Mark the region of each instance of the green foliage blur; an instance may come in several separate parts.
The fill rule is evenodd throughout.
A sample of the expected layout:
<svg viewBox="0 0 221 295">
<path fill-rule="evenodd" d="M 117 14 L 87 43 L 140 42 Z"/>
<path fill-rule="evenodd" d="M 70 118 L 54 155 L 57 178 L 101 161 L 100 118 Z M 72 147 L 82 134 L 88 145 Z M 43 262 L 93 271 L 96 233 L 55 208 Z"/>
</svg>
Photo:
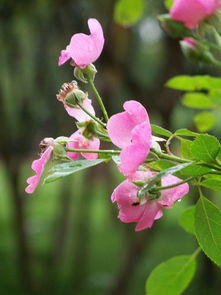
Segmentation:
<svg viewBox="0 0 221 295">
<path fill-rule="evenodd" d="M 177 41 L 169 38 L 164 34 L 157 21 L 157 15 L 166 11 L 163 1 L 157 0 L 139 1 L 143 11 L 137 13 L 142 18 L 138 19 L 129 13 L 122 14 L 122 6 L 117 4 L 120 11 L 120 19 L 125 16 L 132 20 L 133 25 L 129 26 L 128 20 L 122 25 L 116 23 L 115 6 L 118 1 L 110 0 L 17 0 L 0 0 L 0 61 L 0 97 L 1 101 L 0 116 L 0 138 L 1 142 L 0 171 L 0 294 L 15 295 L 42 295 L 46 294 L 63 295 L 69 294 L 88 295 L 108 294 L 121 295 L 144 295 L 146 278 L 157 264 L 175 255 L 187 255 L 193 252 L 196 247 L 194 238 L 183 231 L 178 222 L 181 212 L 197 199 L 194 191 L 173 209 L 165 212 L 164 217 L 155 223 L 152 229 L 135 233 L 133 224 L 123 224 L 117 219 L 118 209 L 110 202 L 110 194 L 123 178 L 114 167 L 103 164 L 85 172 L 81 172 L 62 181 L 42 186 L 31 196 L 24 194 L 25 179 L 33 173 L 30 167 L 32 160 L 38 157 L 38 143 L 45 137 L 70 136 L 76 129 L 72 119 L 64 110 L 62 104 L 56 100 L 56 94 L 62 84 L 73 79 L 73 68 L 67 64 L 62 67 L 56 66 L 60 50 L 66 46 L 74 32 L 87 32 L 87 18 L 96 17 L 103 25 L 106 41 L 104 50 L 96 65 L 98 72 L 95 82 L 103 97 L 110 114 L 121 110 L 123 101 L 130 99 L 137 99 L 147 107 L 152 123 L 159 124 L 168 129 L 188 128 L 195 130 L 191 119 L 195 113 L 179 103 L 181 93 L 164 87 L 167 80 L 178 74 L 210 74 L 213 70 L 208 67 L 195 67 L 184 60 Z M 202 255 L 198 261 L 201 268 L 191 285 L 184 294 L 220 295 L 219 270 Z M 212 131 L 216 136 L 220 131 L 220 123 Z"/>
</svg>

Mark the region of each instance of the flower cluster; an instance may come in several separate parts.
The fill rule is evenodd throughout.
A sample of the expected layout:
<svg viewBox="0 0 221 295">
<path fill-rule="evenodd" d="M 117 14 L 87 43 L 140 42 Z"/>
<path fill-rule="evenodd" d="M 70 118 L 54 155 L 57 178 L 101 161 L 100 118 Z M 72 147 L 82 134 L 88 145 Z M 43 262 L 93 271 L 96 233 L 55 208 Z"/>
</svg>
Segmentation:
<svg viewBox="0 0 221 295">
<path fill-rule="evenodd" d="M 114 151 L 119 157 L 118 169 L 126 178 L 114 191 L 111 198 L 113 202 L 117 203 L 119 210 L 119 219 L 123 222 L 136 222 L 136 232 L 151 227 L 154 221 L 162 216 L 162 208 L 168 209 L 172 207 L 174 203 L 188 193 L 188 184 L 184 183 L 177 177 L 170 175 L 163 177 L 156 183 L 151 184 L 156 193 L 147 193 L 143 196 L 139 197 L 140 188 L 151 181 L 157 173 L 151 170 L 148 166 L 147 159 L 150 153 L 151 148 L 155 150 L 158 138 L 153 138 L 148 113 L 142 104 L 134 100 L 126 101 L 123 106 L 124 111 L 116 114 L 108 118 L 106 111 L 101 98 L 96 90 L 95 91 L 95 97 L 97 98 L 103 112 L 104 120 L 97 118 L 92 103 L 87 94 L 80 89 L 76 81 L 63 84 L 57 96 L 57 98 L 63 105 L 68 114 L 77 121 L 78 130 L 68 137 L 58 137 L 57 139 L 47 138 L 41 142 L 42 153 L 38 160 L 33 161 L 32 165 L 35 175 L 27 179 L 28 185 L 26 189 L 26 193 L 33 193 L 38 185 L 44 169 L 50 158 L 54 158 L 61 161 L 75 161 L 81 156 L 90 161 L 97 159 L 100 153 L 106 154 L 110 156 L 108 151 L 100 149 L 100 140 L 106 138 L 119 148 L 119 150 Z M 88 24 L 91 35 L 80 34 L 74 34 L 65 50 L 62 50 L 59 59 L 59 65 L 64 64 L 67 60 L 71 59 L 71 65 L 76 67 L 80 76 L 84 77 L 84 81 L 91 83 L 92 88 L 96 89 L 91 78 L 89 70 L 93 69 L 93 76 L 95 67 L 91 65 L 100 55 L 104 44 L 104 40 L 102 28 L 99 22 L 94 19 L 89 19 Z"/>
</svg>

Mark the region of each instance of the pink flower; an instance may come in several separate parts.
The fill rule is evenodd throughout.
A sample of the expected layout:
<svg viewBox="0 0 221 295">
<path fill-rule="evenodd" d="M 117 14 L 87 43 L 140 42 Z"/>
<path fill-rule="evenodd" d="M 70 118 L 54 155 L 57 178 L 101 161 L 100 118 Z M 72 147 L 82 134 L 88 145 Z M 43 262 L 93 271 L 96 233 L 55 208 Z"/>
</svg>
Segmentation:
<svg viewBox="0 0 221 295">
<path fill-rule="evenodd" d="M 88 139 L 83 136 L 81 130 L 78 130 L 70 136 L 71 141 L 67 144 L 67 148 L 72 149 L 83 149 L 94 150 L 98 150 L 100 146 L 100 140 L 97 138 Z M 96 153 L 87 153 L 71 152 L 67 152 L 67 156 L 74 160 L 76 160 L 79 158 L 80 154 L 85 158 L 89 160 L 93 160 L 98 158 L 98 154 Z"/>
<path fill-rule="evenodd" d="M 198 26 L 200 22 L 217 11 L 219 9 L 220 5 L 220 0 L 175 0 L 171 10 L 170 13 L 171 18 L 177 21 L 179 21 L 183 23 L 187 28 L 192 29 Z"/>
<path fill-rule="evenodd" d="M 152 200 L 144 199 L 143 198 L 141 202 L 137 197 L 139 187 L 135 185 L 132 181 L 146 181 L 155 174 L 149 171 L 147 172 L 136 172 L 133 176 L 131 181 L 127 180 L 123 181 L 120 185 L 117 186 L 111 196 L 112 202 L 117 202 L 119 210 L 119 214 L 118 217 L 121 221 L 126 223 L 135 222 L 137 223 L 135 231 L 140 231 L 152 227 L 154 221 L 162 216 L 162 208 L 168 209 L 172 207 L 174 203 L 188 193 L 189 187 L 187 183 L 166 190 L 162 190 L 161 195 L 158 200 Z M 162 186 L 168 186 L 172 184 L 178 183 L 182 180 L 174 176 L 170 175 L 162 178 Z"/>
<path fill-rule="evenodd" d="M 51 145 L 49 145 L 38 160 L 34 160 L 32 163 L 31 167 L 35 172 L 36 173 L 35 175 L 28 178 L 27 181 L 28 185 L 25 190 L 26 192 L 26 193 L 30 194 L 34 192 L 38 185 L 40 181 L 41 176 L 44 170 L 45 166 L 49 160 L 53 150 L 53 146 Z"/>
<path fill-rule="evenodd" d="M 83 68 L 97 60 L 101 53 L 103 48 L 104 43 L 104 39 L 103 32 L 101 25 L 96 19 L 92 18 L 88 20 L 88 24 L 90 32 L 90 36 L 82 33 L 78 33 L 73 35 L 69 44 L 66 49 L 61 51 L 58 64 L 59 66 L 63 64 L 71 58 L 73 63 L 78 67 L 83 69 Z"/>
<path fill-rule="evenodd" d="M 124 106 L 125 111 L 114 115 L 110 118 L 107 124 L 107 128 L 109 136 L 113 143 L 117 146 L 122 149 L 120 156 L 120 164 L 118 167 L 121 172 L 127 177 L 133 174 L 144 161 L 148 155 L 151 145 L 151 128 L 147 112 L 143 106 L 139 102 L 131 100 L 124 103 L 123 108 Z"/>
</svg>

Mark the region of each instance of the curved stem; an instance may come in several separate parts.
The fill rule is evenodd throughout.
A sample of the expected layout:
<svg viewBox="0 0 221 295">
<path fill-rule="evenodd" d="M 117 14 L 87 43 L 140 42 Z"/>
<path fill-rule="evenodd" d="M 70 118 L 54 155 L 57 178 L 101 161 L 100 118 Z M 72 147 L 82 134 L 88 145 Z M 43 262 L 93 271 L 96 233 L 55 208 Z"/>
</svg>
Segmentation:
<svg viewBox="0 0 221 295">
<path fill-rule="evenodd" d="M 91 113 L 87 111 L 87 109 L 82 106 L 82 105 L 77 102 L 76 104 L 89 116 L 95 121 L 101 125 L 102 127 L 106 127 L 106 124 L 104 123 L 95 116 L 91 114 Z"/>
<path fill-rule="evenodd" d="M 189 160 L 180 158 L 176 156 L 166 154 L 159 152 L 154 149 L 151 149 L 151 152 L 159 157 L 159 158 L 173 161 L 180 163 L 188 163 L 192 161 Z"/>
<path fill-rule="evenodd" d="M 65 148 L 66 151 L 71 152 L 89 153 L 107 154 L 119 155 L 120 153 L 120 151 L 116 150 L 96 150 L 80 149 L 73 149 Z"/>
<path fill-rule="evenodd" d="M 104 117 L 105 121 L 107 122 L 109 118 L 107 112 L 103 103 L 103 101 L 96 88 L 92 79 L 88 78 L 88 82 L 93 91 L 98 102 L 102 110 Z"/>
</svg>

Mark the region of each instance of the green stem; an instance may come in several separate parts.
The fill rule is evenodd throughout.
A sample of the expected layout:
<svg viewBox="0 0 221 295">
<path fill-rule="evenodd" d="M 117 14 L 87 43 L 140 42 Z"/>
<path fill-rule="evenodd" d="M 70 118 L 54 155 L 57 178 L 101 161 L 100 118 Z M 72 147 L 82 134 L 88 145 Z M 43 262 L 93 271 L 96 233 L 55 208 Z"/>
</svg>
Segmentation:
<svg viewBox="0 0 221 295">
<path fill-rule="evenodd" d="M 151 149 L 151 152 L 156 155 L 161 159 L 164 159 L 177 162 L 180 163 L 187 163 L 192 162 L 191 160 L 183 159 L 176 156 L 165 154 L 157 151 L 153 149 Z M 196 162 L 193 163 L 204 166 L 210 168 L 220 171 L 221 171 L 221 167 L 215 164 L 211 164 L 200 161 Z"/>
<path fill-rule="evenodd" d="M 191 162 L 190 160 L 179 158 L 179 157 L 166 154 L 159 152 L 154 149 L 151 149 L 151 152 L 159 157 L 159 158 L 168 160 L 173 161 L 180 163 L 187 163 Z"/>
<path fill-rule="evenodd" d="M 107 154 L 119 155 L 120 153 L 120 151 L 116 150 L 96 150 L 80 149 L 72 149 L 66 148 L 64 149 L 68 152 L 74 152 L 89 153 Z"/>
<path fill-rule="evenodd" d="M 163 190 L 170 189 L 183 184 L 192 180 L 197 177 L 190 177 L 178 183 L 173 184 L 168 186 L 162 186 L 154 188 L 153 189 L 154 191 L 158 191 Z"/>
<path fill-rule="evenodd" d="M 88 77 L 88 82 L 93 91 L 98 102 L 102 110 L 104 117 L 105 121 L 107 122 L 109 118 L 107 112 L 103 103 L 103 101 L 96 88 L 94 84 L 93 80 Z"/>
<path fill-rule="evenodd" d="M 106 124 L 104 123 L 95 116 L 91 114 L 91 113 L 87 111 L 88 110 L 81 105 L 82 104 L 77 103 L 78 106 L 89 116 L 103 127 L 106 127 Z"/>
</svg>

